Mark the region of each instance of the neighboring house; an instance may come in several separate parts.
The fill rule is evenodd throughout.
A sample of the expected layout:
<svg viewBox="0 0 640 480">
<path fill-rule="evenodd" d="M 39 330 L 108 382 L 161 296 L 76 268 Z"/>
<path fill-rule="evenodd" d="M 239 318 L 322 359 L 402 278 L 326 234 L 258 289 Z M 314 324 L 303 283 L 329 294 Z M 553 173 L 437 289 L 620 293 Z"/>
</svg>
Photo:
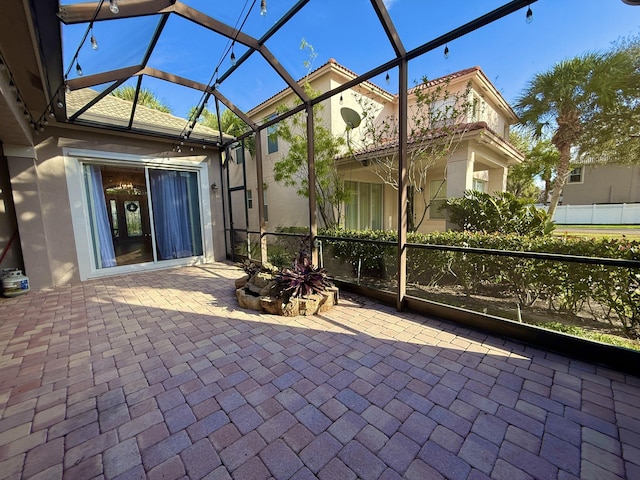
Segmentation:
<svg viewBox="0 0 640 480">
<path fill-rule="evenodd" d="M 296 194 L 295 188 L 282 185 L 275 181 L 273 174 L 273 167 L 277 161 L 285 157 L 289 147 L 275 135 L 275 126 L 267 129 L 267 135 L 263 135 L 262 144 L 266 210 L 268 211 L 267 229 L 272 231 L 281 226 L 309 226 L 308 200 Z M 341 95 L 322 102 L 321 120 L 324 126 L 337 136 L 345 135 L 346 127 L 340 112 L 342 107 L 358 108 L 354 95 L 363 95 L 382 105 L 391 102 L 394 96 L 370 82 L 364 83 L 346 91 Z M 358 76 L 332 59 L 299 81 L 300 85 L 307 81 L 314 90 L 328 91 L 354 79 Z M 274 116 L 278 107 L 282 105 L 293 106 L 296 98 L 291 90 L 285 89 L 249 111 L 246 114 L 255 121 L 260 122 Z M 249 221 L 250 229 L 257 230 L 258 220 L 256 181 L 254 164 L 249 155 L 245 155 L 246 160 L 252 162 L 251 167 L 246 169 L 248 176 L 246 193 L 248 201 Z M 240 177 L 240 167 L 232 165 L 232 177 L 236 178 L 236 184 Z M 269 210 L 268 204 L 283 206 L 287 205 L 286 209 L 281 208 Z M 233 159 L 237 158 L 235 150 L 231 155 Z M 236 210 L 242 208 L 242 205 L 236 205 Z"/>
<path fill-rule="evenodd" d="M 571 205 L 614 204 L 631 203 L 640 203 L 640 165 L 626 165 L 613 163 L 601 164 L 585 161 L 578 163 L 574 163 L 562 192 L 562 205 Z"/>
<path fill-rule="evenodd" d="M 613 162 L 604 163 L 594 161 L 590 159 L 583 159 L 572 162 L 570 171 L 560 197 L 560 201 L 555 211 L 553 219 L 556 223 L 563 225 L 574 224 L 640 224 L 640 165 L 625 165 Z"/>
<path fill-rule="evenodd" d="M 523 160 L 522 154 L 509 143 L 509 126 L 517 121 L 515 113 L 478 66 L 428 82 L 427 88 L 449 81 L 448 91 L 464 91 L 470 81 L 473 108 L 462 141 L 446 162 L 434 165 L 427 181 L 432 206 L 420 231 L 446 230 L 445 214 L 437 209 L 448 197 L 461 197 L 466 190 L 472 189 L 490 192 L 506 190 L 507 167 Z M 339 173 L 353 193 L 350 200 L 344 207 L 343 227 L 351 229 L 397 230 L 397 191 L 382 182 L 365 160 L 376 153 L 365 149 L 357 154 L 358 161 L 349 156 L 345 147 L 345 155 L 338 160 Z M 322 113 L 324 125 L 335 135 L 345 135 L 346 125 L 340 113 L 343 106 L 362 114 L 357 96 L 365 96 L 378 107 L 380 119 L 398 113 L 398 97 L 368 82 L 359 85 L 321 103 L 324 108 Z M 269 173 L 264 173 L 268 202 L 290 206 L 285 210 L 280 209 L 280 216 L 270 215 L 267 230 L 273 230 L 279 226 L 308 226 L 306 199 L 296 195 L 295 189 L 278 184 Z M 314 88 L 325 92 L 358 77 L 354 72 L 331 60 L 300 81 L 307 81 Z M 280 104 L 292 105 L 294 96 L 290 90 L 284 90 L 247 113 L 254 121 L 261 121 L 273 115 Z M 273 164 L 287 154 L 287 148 L 274 134 L 262 139 L 264 155 L 264 172 L 271 172 Z M 257 229 L 258 219 L 255 204 L 256 177 L 248 177 L 246 194 L 249 201 L 249 229 Z M 362 127 L 349 131 L 351 144 L 362 145 Z M 415 88 L 409 92 L 408 107 L 415 103 Z M 414 201 L 413 215 L 421 216 L 419 202 Z"/>
</svg>

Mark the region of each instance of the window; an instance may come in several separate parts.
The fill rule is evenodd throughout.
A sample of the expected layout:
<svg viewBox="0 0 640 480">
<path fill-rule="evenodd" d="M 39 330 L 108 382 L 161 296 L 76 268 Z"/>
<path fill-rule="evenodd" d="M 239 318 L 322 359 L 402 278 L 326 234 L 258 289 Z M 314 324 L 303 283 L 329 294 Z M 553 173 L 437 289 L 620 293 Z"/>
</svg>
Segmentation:
<svg viewBox="0 0 640 480">
<path fill-rule="evenodd" d="M 240 165 L 244 163 L 245 161 L 245 156 L 244 149 L 241 144 L 240 146 L 236 147 L 235 150 L 235 154 L 236 164 Z"/>
<path fill-rule="evenodd" d="M 472 104 L 472 120 L 477 122 L 480 118 L 482 113 L 482 101 L 481 97 L 474 93 L 473 95 Z"/>
<path fill-rule="evenodd" d="M 434 180 L 430 181 L 430 196 L 429 219 L 445 219 L 445 212 L 442 208 L 446 201 L 446 192 L 447 188 L 446 184 L 446 180 L 443 179 L 439 180 Z"/>
<path fill-rule="evenodd" d="M 473 181 L 473 185 L 472 189 L 475 191 L 482 192 L 486 192 L 486 188 L 487 182 L 483 180 L 474 178 Z"/>
<path fill-rule="evenodd" d="M 268 127 L 267 128 L 267 150 L 269 154 L 277 152 L 278 150 L 277 125 L 273 125 Z M 275 118 L 275 114 L 271 116 L 270 115 L 269 119 Z"/>
<path fill-rule="evenodd" d="M 582 183 L 583 181 L 583 167 L 581 166 L 575 168 L 569 172 L 569 175 L 567 183 Z"/>
<path fill-rule="evenodd" d="M 263 192 L 264 202 L 263 206 L 264 220 L 268 222 L 268 212 L 267 197 L 267 193 L 265 189 Z M 253 194 L 252 190 L 247 190 L 246 192 L 247 208 L 252 210 L 253 206 Z"/>
<path fill-rule="evenodd" d="M 345 228 L 352 230 L 362 230 L 366 229 L 375 230 L 383 230 L 383 185 L 360 182 L 346 181 L 345 185 L 350 194 L 350 199 L 345 205 Z"/>
</svg>

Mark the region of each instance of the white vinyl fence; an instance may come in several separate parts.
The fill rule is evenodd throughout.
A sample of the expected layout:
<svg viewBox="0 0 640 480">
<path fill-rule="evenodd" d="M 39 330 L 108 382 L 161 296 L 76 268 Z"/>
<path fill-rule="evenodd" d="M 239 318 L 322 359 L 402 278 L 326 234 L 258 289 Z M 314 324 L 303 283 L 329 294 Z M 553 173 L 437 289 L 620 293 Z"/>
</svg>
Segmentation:
<svg viewBox="0 0 640 480">
<path fill-rule="evenodd" d="M 604 204 L 582 205 L 561 205 L 557 207 L 553 219 L 555 223 L 563 225 L 564 224 L 609 224 L 613 225 L 632 224 L 636 224 L 640 225 L 640 204 L 635 203 L 633 204 Z"/>
</svg>

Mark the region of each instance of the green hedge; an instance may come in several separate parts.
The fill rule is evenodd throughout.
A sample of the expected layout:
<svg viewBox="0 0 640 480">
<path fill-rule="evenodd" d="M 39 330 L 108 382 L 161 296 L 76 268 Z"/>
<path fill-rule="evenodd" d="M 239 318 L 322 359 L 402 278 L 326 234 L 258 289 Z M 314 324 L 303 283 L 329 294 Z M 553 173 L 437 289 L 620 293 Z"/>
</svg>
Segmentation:
<svg viewBox="0 0 640 480">
<path fill-rule="evenodd" d="M 611 323 L 619 323 L 630 338 L 640 338 L 640 269 L 557 261 L 519 258 L 504 256 L 430 250 L 409 247 L 407 253 L 407 284 L 432 286 L 460 285 L 467 295 L 488 294 L 513 295 L 521 306 L 526 307 L 537 301 L 544 301 L 550 309 L 574 314 L 584 309 L 597 310 L 599 315 Z M 623 239 L 578 239 L 562 237 L 535 237 L 450 231 L 427 234 L 408 233 L 408 243 L 458 246 L 513 251 L 551 253 L 589 257 L 640 260 L 640 242 Z M 320 234 L 345 240 L 324 240 L 325 252 L 329 251 L 339 259 L 355 266 L 360 261 L 362 266 L 390 282 L 395 282 L 396 247 L 360 242 L 357 239 L 397 242 L 397 233 L 387 231 L 360 231 L 326 230 Z"/>
</svg>

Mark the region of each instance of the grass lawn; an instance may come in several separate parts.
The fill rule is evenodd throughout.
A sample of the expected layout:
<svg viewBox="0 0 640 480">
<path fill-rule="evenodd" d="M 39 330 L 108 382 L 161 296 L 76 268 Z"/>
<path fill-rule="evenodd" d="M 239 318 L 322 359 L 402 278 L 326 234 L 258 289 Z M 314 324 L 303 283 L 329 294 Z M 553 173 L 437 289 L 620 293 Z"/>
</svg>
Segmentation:
<svg viewBox="0 0 640 480">
<path fill-rule="evenodd" d="M 557 229 L 566 229 L 570 230 L 575 229 L 603 230 L 640 230 L 640 225 L 627 224 L 623 225 L 605 225 L 607 224 L 599 225 L 601 224 L 593 225 L 584 225 L 572 224 L 566 225 L 556 224 Z"/>
<path fill-rule="evenodd" d="M 556 225 L 556 229 L 552 232 L 554 236 L 566 236 L 578 238 L 611 239 L 620 238 L 624 237 L 629 240 L 634 241 L 640 241 L 640 225 Z"/>
</svg>

